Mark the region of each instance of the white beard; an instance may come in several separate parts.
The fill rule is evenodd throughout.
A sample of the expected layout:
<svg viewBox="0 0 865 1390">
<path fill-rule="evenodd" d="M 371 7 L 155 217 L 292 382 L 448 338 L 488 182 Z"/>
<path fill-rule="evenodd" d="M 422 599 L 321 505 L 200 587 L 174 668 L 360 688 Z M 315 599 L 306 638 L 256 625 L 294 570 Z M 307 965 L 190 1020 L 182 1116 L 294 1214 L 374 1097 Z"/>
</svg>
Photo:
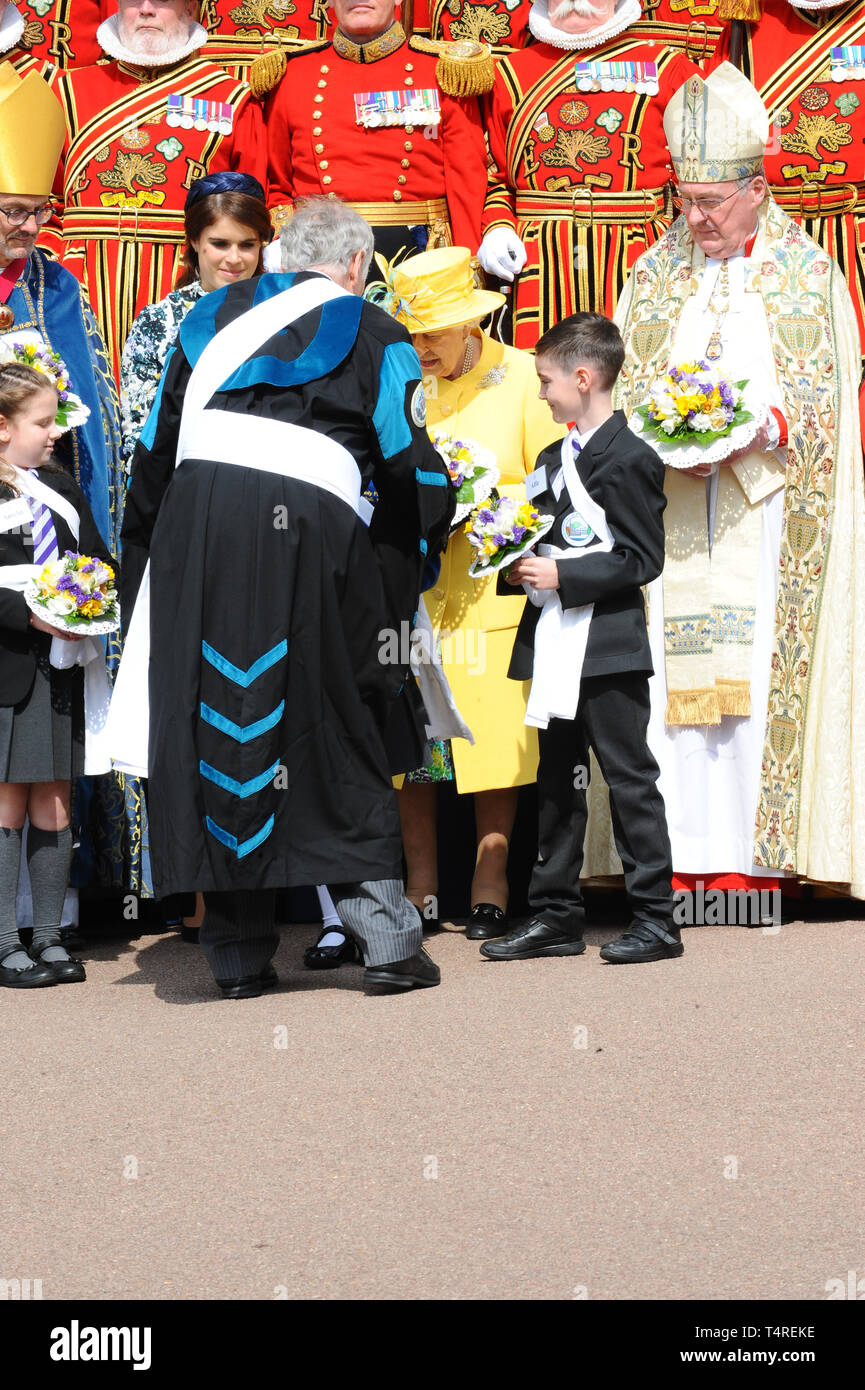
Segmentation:
<svg viewBox="0 0 865 1390">
<path fill-rule="evenodd" d="M 612 16 L 602 20 L 595 28 L 580 34 L 571 34 L 557 27 L 550 16 L 549 4 L 556 4 L 556 0 L 534 0 L 529 15 L 529 28 L 534 37 L 541 42 L 563 50 L 585 50 L 597 47 L 629 28 L 641 18 L 641 0 L 618 0 Z M 590 0 L 564 0 L 565 13 L 573 12 L 591 16 L 597 13 Z M 562 0 L 558 0 L 557 8 L 562 5 Z"/>
<path fill-rule="evenodd" d="M 117 13 L 101 24 L 97 30 L 97 40 L 101 48 L 112 58 L 143 67 L 163 67 L 181 61 L 203 46 L 207 42 L 208 33 L 198 22 L 191 22 L 186 37 L 180 38 L 175 35 L 167 36 L 161 33 L 130 35 L 125 39 L 120 32 Z"/>
<path fill-rule="evenodd" d="M 554 23 L 572 13 L 585 18 L 593 18 L 601 22 L 603 18 L 601 11 L 592 4 L 590 0 L 561 0 L 556 9 L 550 10 L 550 18 Z"/>
</svg>

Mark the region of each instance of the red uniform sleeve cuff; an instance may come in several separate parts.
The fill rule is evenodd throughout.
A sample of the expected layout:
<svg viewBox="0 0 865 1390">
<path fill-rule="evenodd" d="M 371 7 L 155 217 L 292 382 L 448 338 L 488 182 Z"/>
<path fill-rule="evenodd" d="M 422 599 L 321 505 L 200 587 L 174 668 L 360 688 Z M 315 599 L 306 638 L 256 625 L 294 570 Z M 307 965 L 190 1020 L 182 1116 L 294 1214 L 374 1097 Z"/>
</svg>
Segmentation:
<svg viewBox="0 0 865 1390">
<path fill-rule="evenodd" d="M 779 431 L 779 437 L 778 444 L 774 447 L 786 447 L 788 442 L 788 429 L 786 420 L 782 412 L 777 407 L 770 407 L 770 412 L 777 424 Z"/>
</svg>

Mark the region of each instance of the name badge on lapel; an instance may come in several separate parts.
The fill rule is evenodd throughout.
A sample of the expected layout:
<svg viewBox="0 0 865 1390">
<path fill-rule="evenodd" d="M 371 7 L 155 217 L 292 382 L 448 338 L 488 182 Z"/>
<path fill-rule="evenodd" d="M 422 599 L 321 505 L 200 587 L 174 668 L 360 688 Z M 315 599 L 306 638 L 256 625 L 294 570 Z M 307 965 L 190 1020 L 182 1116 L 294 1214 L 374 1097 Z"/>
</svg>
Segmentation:
<svg viewBox="0 0 865 1390">
<path fill-rule="evenodd" d="M 525 489 L 527 500 L 531 501 L 535 496 L 546 489 L 547 485 L 546 466 L 541 466 L 528 475 L 525 480 Z"/>
<path fill-rule="evenodd" d="M 585 547 L 593 539 L 594 535 L 592 527 L 578 512 L 574 511 L 567 515 L 561 523 L 562 536 L 567 545 L 574 547 Z"/>
<path fill-rule="evenodd" d="M 18 528 L 27 526 L 31 523 L 32 517 L 30 507 L 24 498 L 17 498 L 0 505 L 0 533 L 8 532 Z"/>
</svg>

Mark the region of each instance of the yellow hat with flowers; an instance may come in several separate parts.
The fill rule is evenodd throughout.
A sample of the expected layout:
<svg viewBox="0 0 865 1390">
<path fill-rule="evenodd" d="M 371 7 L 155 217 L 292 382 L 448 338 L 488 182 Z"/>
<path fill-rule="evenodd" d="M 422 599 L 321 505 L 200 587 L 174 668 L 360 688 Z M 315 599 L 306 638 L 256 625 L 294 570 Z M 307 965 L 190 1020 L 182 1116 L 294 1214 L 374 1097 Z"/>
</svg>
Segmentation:
<svg viewBox="0 0 865 1390">
<path fill-rule="evenodd" d="M 397 257 L 389 263 L 378 254 L 375 259 L 385 278 L 368 286 L 366 297 L 384 308 L 413 334 L 434 333 L 483 319 L 506 302 L 503 294 L 478 288 L 473 275 L 469 250 L 461 247 L 443 247 L 408 257 L 397 264 Z"/>
<path fill-rule="evenodd" d="M 36 71 L 31 70 L 22 79 L 9 62 L 0 63 L 0 193 L 24 196 L 48 196 L 51 191 L 65 136 L 65 119 L 58 98 Z"/>
</svg>

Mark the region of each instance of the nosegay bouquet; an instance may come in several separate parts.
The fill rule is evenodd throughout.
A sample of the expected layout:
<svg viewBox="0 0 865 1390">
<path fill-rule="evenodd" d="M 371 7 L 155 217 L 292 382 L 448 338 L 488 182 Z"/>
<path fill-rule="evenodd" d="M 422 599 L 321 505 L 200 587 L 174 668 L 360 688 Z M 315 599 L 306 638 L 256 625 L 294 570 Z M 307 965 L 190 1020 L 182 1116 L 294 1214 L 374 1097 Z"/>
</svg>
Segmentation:
<svg viewBox="0 0 865 1390">
<path fill-rule="evenodd" d="M 483 578 L 514 562 L 534 545 L 552 526 L 555 517 L 540 514 L 530 503 L 504 496 L 496 496 L 474 511 L 465 527 L 465 534 L 476 555 L 467 573 L 472 577 Z"/>
<path fill-rule="evenodd" d="M 25 592 L 25 600 L 32 611 L 56 628 L 85 635 L 99 635 L 115 630 L 121 622 L 113 568 L 99 560 L 68 551 L 64 556 L 45 564 L 38 576 L 30 582 Z"/>
<path fill-rule="evenodd" d="M 456 439 L 432 428 L 429 432 L 431 441 L 445 463 L 452 483 L 455 489 L 457 506 L 451 528 L 460 524 L 477 505 L 488 498 L 499 478 L 499 471 L 495 465 L 495 455 L 472 439 Z"/>
<path fill-rule="evenodd" d="M 691 361 L 672 366 L 651 389 L 649 400 L 637 408 L 630 424 L 652 443 L 666 463 L 674 467 L 686 468 L 707 459 L 706 449 L 720 441 L 728 441 L 730 446 L 711 451 L 716 461 L 749 442 L 755 435 L 763 417 L 758 421 L 745 402 L 746 381 L 731 382 L 705 361 Z"/>
</svg>

